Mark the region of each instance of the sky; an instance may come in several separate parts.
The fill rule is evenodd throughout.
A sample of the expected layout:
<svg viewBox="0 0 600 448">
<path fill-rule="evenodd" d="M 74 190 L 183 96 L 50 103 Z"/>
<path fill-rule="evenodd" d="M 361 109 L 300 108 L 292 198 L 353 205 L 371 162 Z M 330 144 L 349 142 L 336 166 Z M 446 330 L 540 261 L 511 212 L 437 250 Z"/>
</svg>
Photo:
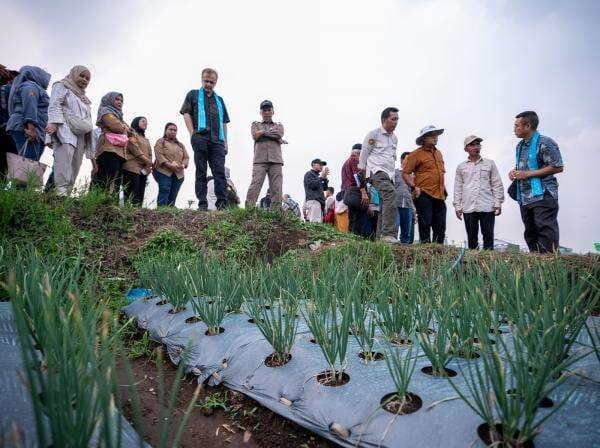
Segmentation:
<svg viewBox="0 0 600 448">
<path fill-rule="evenodd" d="M 292 2 L 231 0 L 226 2 L 184 1 L 127 1 L 81 2 L 29 0 L 0 0 L 3 17 L 0 33 L 0 63 L 15 69 L 25 65 L 42 66 L 52 74 L 52 82 L 62 79 L 73 65 L 86 65 L 93 75 L 88 91 L 94 113 L 103 94 L 112 90 L 124 93 L 124 114 L 127 122 L 141 114 L 149 120 L 147 135 L 153 144 L 162 134 L 165 122 L 174 121 L 179 127 L 178 138 L 193 152 L 179 109 L 188 90 L 200 88 L 200 71 L 207 66 L 219 70 L 217 91 L 225 100 L 230 116 L 228 166 L 243 203 L 251 179 L 253 147 L 249 126 L 259 118 L 259 103 L 268 98 L 275 104 L 275 120 L 284 123 L 288 145 L 284 146 L 284 191 L 302 204 L 304 197 L 302 179 L 314 157 L 325 159 L 331 170 L 330 185 L 339 190 L 341 167 L 354 143 L 361 142 L 368 131 L 380 125 L 379 115 L 387 105 L 399 108 L 398 153 L 415 149 L 415 139 L 420 128 L 432 123 L 446 130 L 437 143 L 446 163 L 448 242 L 460 243 L 466 239 L 463 222 L 455 218 L 451 200 L 456 166 L 465 159 L 463 137 L 473 133 L 483 138 L 482 156 L 495 160 L 507 189 L 517 140 L 513 132 L 514 115 L 525 110 L 536 110 L 540 117 L 540 132 L 555 139 L 561 150 L 566 170 L 558 175 L 561 244 L 581 252 L 593 251 L 593 243 L 600 240 L 600 89 L 597 82 L 600 69 L 600 1 L 418 0 L 341 0 Z M 507 196 L 501 216 L 496 219 L 495 237 L 525 245 L 518 205 Z M 194 196 L 194 163 L 189 166 L 176 206 L 186 208 Z M 156 182 L 149 180 L 145 202 L 154 207 L 157 191 Z M 88 180 L 91 165 L 85 160 L 78 181 Z M 47 149 L 42 160 L 51 164 L 53 154 Z"/>
</svg>

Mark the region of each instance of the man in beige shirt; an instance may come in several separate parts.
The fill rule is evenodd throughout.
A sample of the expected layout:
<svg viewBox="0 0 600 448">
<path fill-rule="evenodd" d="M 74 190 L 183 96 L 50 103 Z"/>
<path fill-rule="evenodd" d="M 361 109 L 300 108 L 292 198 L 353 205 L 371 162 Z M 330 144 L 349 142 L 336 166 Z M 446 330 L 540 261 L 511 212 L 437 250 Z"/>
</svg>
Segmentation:
<svg viewBox="0 0 600 448">
<path fill-rule="evenodd" d="M 269 189 L 271 193 L 271 208 L 276 207 L 281 207 L 282 201 L 282 172 L 283 162 L 281 150 L 281 145 L 283 142 L 284 129 L 282 123 L 274 123 L 272 119 L 274 113 L 272 101 L 266 100 L 260 104 L 260 110 L 262 118 L 261 122 L 256 121 L 252 123 L 251 130 L 252 138 L 255 140 L 252 179 L 247 193 L 245 206 L 247 208 L 255 206 L 259 196 L 265 177 L 268 176 L 269 185 Z"/>
<path fill-rule="evenodd" d="M 454 188 L 454 204 L 456 216 L 460 220 L 464 219 L 468 240 L 468 249 L 478 249 L 478 233 L 480 226 L 483 237 L 483 248 L 493 250 L 495 216 L 501 215 L 501 206 L 504 200 L 504 193 L 502 181 L 495 163 L 491 160 L 482 158 L 480 154 L 482 139 L 474 135 L 465 137 L 464 144 L 464 149 L 468 154 L 468 159 L 457 166 Z"/>
</svg>

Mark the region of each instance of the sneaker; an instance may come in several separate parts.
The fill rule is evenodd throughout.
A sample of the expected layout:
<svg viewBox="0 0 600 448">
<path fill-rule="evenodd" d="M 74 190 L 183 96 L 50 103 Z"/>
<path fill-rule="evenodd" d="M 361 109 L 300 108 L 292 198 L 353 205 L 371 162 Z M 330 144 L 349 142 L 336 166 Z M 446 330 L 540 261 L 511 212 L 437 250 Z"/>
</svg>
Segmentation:
<svg viewBox="0 0 600 448">
<path fill-rule="evenodd" d="M 383 236 L 381 239 L 382 242 L 393 244 L 399 244 L 400 242 L 395 237 L 391 236 Z"/>
</svg>

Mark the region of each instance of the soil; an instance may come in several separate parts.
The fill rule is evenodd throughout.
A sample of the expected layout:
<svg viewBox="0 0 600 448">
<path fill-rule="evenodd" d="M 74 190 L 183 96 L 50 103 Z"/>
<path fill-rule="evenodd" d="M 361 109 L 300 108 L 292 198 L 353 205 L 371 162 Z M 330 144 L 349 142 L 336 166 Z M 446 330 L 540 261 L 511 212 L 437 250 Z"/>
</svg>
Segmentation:
<svg viewBox="0 0 600 448">
<path fill-rule="evenodd" d="M 188 324 L 194 324 L 202 321 L 199 317 L 195 316 L 194 316 L 187 318 L 185 322 Z"/>
<path fill-rule="evenodd" d="M 340 372 L 336 371 L 334 374 L 331 370 L 326 370 L 321 372 L 317 376 L 317 380 L 320 384 L 331 387 L 337 387 L 342 386 L 350 381 L 350 377 L 346 372 L 342 372 L 340 379 Z"/>
<path fill-rule="evenodd" d="M 198 402 L 187 423 L 180 446 L 184 447 L 226 447 L 230 448 L 281 447 L 331 448 L 335 445 L 290 421 L 268 410 L 253 400 L 239 393 L 220 386 L 215 388 L 207 387 L 201 391 Z M 158 419 L 159 413 L 157 393 L 158 387 L 155 363 L 144 359 L 130 361 L 142 412 L 142 424 L 148 433 L 144 440 L 153 446 L 158 446 Z M 195 376 L 183 379 L 177 399 L 176 414 L 181 417 L 198 384 Z M 169 387 L 173 383 L 176 373 L 176 368 L 166 361 L 164 367 L 165 384 Z M 125 401 L 124 415 L 130 422 L 134 421 L 130 402 Z M 214 397 L 220 404 L 218 408 L 203 408 L 203 403 L 211 402 Z"/>
<path fill-rule="evenodd" d="M 274 353 L 273 353 L 265 358 L 265 365 L 268 367 L 275 368 L 280 367 L 286 364 L 292 359 L 292 355 L 288 353 L 283 359 L 281 359 Z"/>
<path fill-rule="evenodd" d="M 433 366 L 426 366 L 421 369 L 421 372 L 428 375 L 437 377 L 441 378 L 442 376 L 433 373 Z M 457 372 L 453 370 L 448 368 L 444 368 L 447 377 L 453 377 L 457 375 Z"/>
<path fill-rule="evenodd" d="M 492 445 L 498 448 L 534 448 L 534 444 L 533 441 L 529 440 L 522 444 L 518 444 L 508 443 L 501 441 L 496 440 L 492 440 L 492 434 L 491 436 L 489 425 L 486 423 L 480 425 L 477 429 L 477 433 L 481 440 L 488 446 Z M 502 424 L 496 424 L 496 439 L 498 436 L 498 434 L 502 434 Z"/>
<path fill-rule="evenodd" d="M 381 401 L 381 404 L 385 410 L 391 413 L 401 415 L 405 415 L 413 413 L 420 409 L 422 406 L 422 399 L 418 395 L 408 392 L 402 400 L 401 400 L 396 393 L 391 393 L 384 396 Z"/>
</svg>

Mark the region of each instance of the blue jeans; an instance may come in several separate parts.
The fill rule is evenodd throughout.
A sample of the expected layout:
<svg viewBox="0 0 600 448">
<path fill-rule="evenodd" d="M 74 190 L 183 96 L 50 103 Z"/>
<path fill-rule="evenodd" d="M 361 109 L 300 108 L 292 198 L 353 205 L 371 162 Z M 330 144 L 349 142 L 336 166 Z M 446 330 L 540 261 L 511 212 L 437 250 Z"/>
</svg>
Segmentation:
<svg viewBox="0 0 600 448">
<path fill-rule="evenodd" d="M 23 131 L 8 131 L 12 138 L 15 144 L 17 152 L 22 154 L 25 157 L 32 160 L 39 161 L 41 157 L 45 147 L 44 142 L 37 139 L 33 142 L 27 141 L 27 137 Z M 22 149 L 25 144 L 27 145 L 26 150 L 22 153 L 21 153 Z"/>
<path fill-rule="evenodd" d="M 400 229 L 400 242 L 404 244 L 410 244 L 411 240 L 410 236 L 413 225 L 413 209 L 409 208 L 398 207 L 397 224 Z"/>
<path fill-rule="evenodd" d="M 180 188 L 184 179 L 178 179 L 176 175 L 167 176 L 157 171 L 153 171 L 154 178 L 158 184 L 159 188 L 157 202 L 157 206 L 174 206 Z"/>
</svg>

